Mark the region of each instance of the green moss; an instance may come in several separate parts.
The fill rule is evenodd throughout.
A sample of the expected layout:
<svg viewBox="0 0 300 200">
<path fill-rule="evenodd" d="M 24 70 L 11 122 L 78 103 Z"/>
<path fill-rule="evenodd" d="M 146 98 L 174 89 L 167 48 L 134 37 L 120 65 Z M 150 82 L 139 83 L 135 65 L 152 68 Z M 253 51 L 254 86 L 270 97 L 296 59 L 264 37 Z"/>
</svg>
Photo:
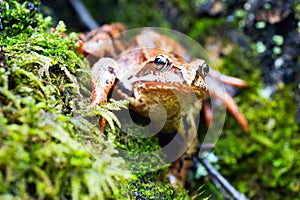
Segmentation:
<svg viewBox="0 0 300 200">
<path fill-rule="evenodd" d="M 240 107 L 249 121 L 250 129 L 250 133 L 244 133 L 236 128 L 232 129 L 235 125 L 234 120 L 230 117 L 218 144 L 218 152 L 222 153 L 223 167 L 223 172 L 228 176 L 236 174 L 240 174 L 239 180 L 233 178 L 233 183 L 244 192 L 248 192 L 248 196 L 252 197 L 258 193 L 261 193 L 269 197 L 278 198 L 283 194 L 290 199 L 296 198 L 300 191 L 299 180 L 290 177 L 298 177 L 300 172 L 299 170 L 300 160 L 296 158 L 299 153 L 298 148 L 300 141 L 297 135 L 299 128 L 295 122 L 295 104 L 293 103 L 295 96 L 292 88 L 284 85 L 275 95 L 272 99 L 265 98 L 262 94 L 252 90 L 252 93 L 243 95 L 239 97 L 241 100 Z M 242 103 L 242 99 L 247 99 L 247 104 Z M 250 178 L 247 174 L 254 175 Z"/>
<path fill-rule="evenodd" d="M 1 31 L 0 39 L 2 43 L 4 54 L 8 60 L 0 70 L 0 155 L 0 198 L 29 199 L 101 199 L 120 195 L 119 187 L 123 181 L 131 176 L 125 168 L 122 173 L 108 167 L 112 163 L 120 169 L 123 162 L 121 158 L 112 157 L 116 152 L 113 146 L 102 137 L 96 127 L 83 118 L 77 118 L 78 108 L 77 101 L 83 98 L 83 94 L 88 92 L 83 80 L 79 81 L 77 74 L 89 67 L 81 55 L 76 53 L 76 34 L 64 35 L 65 27 L 61 21 L 57 26 L 55 32 L 50 32 L 51 19 L 42 17 L 38 12 L 33 16 L 28 14 L 25 3 L 20 4 L 16 1 L 5 2 L 1 1 L 1 17 L 4 21 L 5 29 Z M 101 145 L 98 158 L 106 161 L 105 163 L 97 161 L 92 154 L 87 151 L 83 144 L 84 137 L 98 134 L 97 140 Z M 30 20 L 35 21 L 34 27 Z M 1 60 L 2 65 L 5 60 Z"/>
<path fill-rule="evenodd" d="M 299 128 L 295 120 L 296 101 L 295 92 L 295 86 L 279 84 L 278 89 L 274 96 L 269 96 L 270 92 L 267 87 L 265 89 L 260 76 L 258 56 L 255 45 L 243 37 L 241 38 L 251 44 L 250 47 L 240 47 L 229 39 L 230 34 L 226 34 L 224 27 L 233 27 L 226 24 L 221 25 L 214 19 L 211 18 L 207 20 L 200 20 L 199 23 L 195 23 L 194 27 L 189 34 L 205 44 L 207 40 L 207 35 L 211 35 L 215 38 L 222 38 L 222 45 L 229 48 L 223 52 L 223 57 L 216 63 L 222 73 L 241 78 L 248 82 L 249 88 L 241 89 L 235 99 L 240 109 L 247 119 L 251 130 L 247 133 L 243 132 L 241 128 L 232 115 L 228 113 L 222 134 L 216 146 L 216 152 L 221 158 L 221 173 L 240 191 L 244 193 L 250 198 L 258 198 L 260 194 L 269 199 L 279 199 L 283 196 L 287 199 L 292 199 L 299 198 L 300 184 L 299 180 L 291 177 L 299 177 L 299 170 L 300 160 L 297 158 L 299 153 L 298 148 L 300 140 L 298 136 Z M 245 13 L 241 11 L 239 19 L 236 12 L 236 25 L 240 26 Z M 236 34 L 239 38 L 242 35 Z"/>
<path fill-rule="evenodd" d="M 192 27 L 187 34 L 191 37 L 199 42 L 199 43 L 203 45 L 205 42 L 205 38 L 210 35 L 212 35 L 221 34 L 215 31 L 216 30 L 222 31 L 222 28 L 223 30 L 226 23 L 226 22 L 225 18 L 214 19 L 212 18 L 202 18 L 199 20 L 195 21 L 192 25 Z"/>
<path fill-rule="evenodd" d="M 156 137 L 138 137 L 145 133 L 143 128 L 136 128 L 129 123 L 127 124 L 123 123 L 122 128 L 127 131 L 125 132 L 117 128 L 114 134 L 110 133 L 109 137 L 121 151 L 127 152 L 121 155 L 126 161 L 126 166 L 135 174 L 135 179 L 131 180 L 123 184 L 124 198 L 127 199 L 189 199 L 188 191 L 183 188 L 184 187 L 170 185 L 167 181 L 167 175 L 169 167 L 169 164 L 165 164 L 166 155 L 162 153 L 155 153 L 162 149 L 159 144 L 159 139 Z"/>
<path fill-rule="evenodd" d="M 183 187 L 179 186 L 175 186 L 175 187 L 167 183 L 166 181 L 157 179 L 157 172 L 155 173 L 149 173 L 145 174 L 141 177 L 139 177 L 135 180 L 129 181 L 127 185 L 125 187 L 126 192 L 127 190 L 127 195 L 128 199 L 174 199 L 178 200 L 189 199 L 189 196 L 187 192 Z"/>
<path fill-rule="evenodd" d="M 259 63 L 255 54 L 255 47 L 253 44 L 252 51 L 246 51 L 235 46 L 232 51 L 223 57 L 221 71 L 227 74 L 242 78 L 248 82 L 249 87 L 241 90 L 235 99 L 248 121 L 250 129 L 248 133 L 243 132 L 232 115 L 228 113 L 223 132 L 217 144 L 216 152 L 221 156 L 221 171 L 233 184 L 237 188 L 251 198 L 256 198 L 256 195 L 261 194 L 266 198 L 275 199 L 281 198 L 283 194 L 286 199 L 291 199 L 298 198 L 300 181 L 290 177 L 298 177 L 300 172 L 299 170 L 300 160 L 296 158 L 299 152 L 297 149 L 300 141 L 298 137 L 299 128 L 295 120 L 295 112 L 296 108 L 295 99 L 295 86 L 278 85 L 278 89 L 274 96 L 269 96 L 270 92 L 267 87 L 263 87 L 258 68 Z M 236 174 L 240 175 L 236 179 Z"/>
<path fill-rule="evenodd" d="M 32 1 L 26 1 L 22 0 L 16 1 L 1 1 L 0 4 L 0 10 L 1 10 L 0 14 L 1 24 L 2 28 L 0 30 L 7 36 L 11 35 L 15 35 L 22 32 L 32 32 L 35 27 L 37 27 L 37 24 L 42 21 L 41 15 L 38 11 L 38 7 L 40 4 L 40 2 L 36 0 Z"/>
</svg>

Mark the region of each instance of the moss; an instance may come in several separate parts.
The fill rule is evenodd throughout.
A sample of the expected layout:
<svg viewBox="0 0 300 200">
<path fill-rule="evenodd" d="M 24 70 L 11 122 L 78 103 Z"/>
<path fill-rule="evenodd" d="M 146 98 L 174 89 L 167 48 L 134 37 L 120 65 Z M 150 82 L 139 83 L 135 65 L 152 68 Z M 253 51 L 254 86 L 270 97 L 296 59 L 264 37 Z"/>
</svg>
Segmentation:
<svg viewBox="0 0 300 200">
<path fill-rule="evenodd" d="M 225 18 L 214 19 L 212 18 L 201 18 L 201 20 L 198 20 L 192 24 L 192 27 L 187 34 L 191 37 L 199 42 L 199 43 L 203 45 L 205 42 L 205 36 L 211 35 L 215 35 L 216 34 L 215 30 L 218 29 L 221 31 L 222 28 L 226 22 Z"/>
<path fill-rule="evenodd" d="M 283 86 L 274 96 L 272 99 L 265 98 L 259 91 L 253 91 L 248 94 L 244 94 L 239 97 L 241 100 L 240 107 L 244 112 L 249 121 L 250 129 L 250 133 L 243 133 L 237 129 L 233 129 L 235 123 L 232 118 L 229 119 L 222 136 L 218 144 L 218 152 L 222 151 L 222 157 L 223 167 L 223 171 L 227 176 L 236 174 L 240 174 L 239 180 L 234 179 L 233 183 L 243 192 L 248 191 L 248 196 L 253 197 L 258 193 L 274 198 L 280 198 L 281 195 L 285 195 L 285 198 L 290 199 L 296 198 L 299 193 L 299 180 L 289 178 L 299 176 L 299 169 L 300 162 L 297 158 L 298 152 L 297 147 L 300 141 L 297 137 L 297 133 L 299 132 L 299 128 L 295 122 L 295 104 L 293 103 L 295 95 L 291 86 Z M 242 99 L 247 99 L 247 104 L 242 103 Z M 251 178 L 247 174 L 254 174 Z"/>
<path fill-rule="evenodd" d="M 291 199 L 298 198 L 300 181 L 292 177 L 299 177 L 299 159 L 297 159 L 299 140 L 297 135 L 299 128 L 295 120 L 296 113 L 295 94 L 296 89 L 294 85 L 288 85 L 278 84 L 278 89 L 274 96 L 270 96 L 271 93 L 268 87 L 264 87 L 260 76 L 258 55 L 254 44 L 243 48 L 239 47 L 230 40 L 225 39 L 223 34 L 223 45 L 227 46 L 231 46 L 230 51 L 223 55 L 222 59 L 218 64 L 223 73 L 242 78 L 248 82 L 250 87 L 240 90 L 235 100 L 238 104 L 240 109 L 247 119 L 251 130 L 247 133 L 243 132 L 232 115 L 228 113 L 222 135 L 219 140 L 216 147 L 217 154 L 221 156 L 221 171 L 239 191 L 243 192 L 250 198 L 257 198 L 261 194 L 265 198 L 278 199 L 283 196 L 287 199 Z"/>
<path fill-rule="evenodd" d="M 243 132 L 232 115 L 228 113 L 222 135 L 219 140 L 216 147 L 216 153 L 221 156 L 221 171 L 239 191 L 243 192 L 250 198 L 258 198 L 259 194 L 271 199 L 277 199 L 283 196 L 288 199 L 298 198 L 300 181 L 292 177 L 299 177 L 299 159 L 297 159 L 299 140 L 297 136 L 299 128 L 295 120 L 296 111 L 295 96 L 295 86 L 279 84 L 278 90 L 273 96 L 269 96 L 270 92 L 268 87 L 264 87 L 260 76 L 258 55 L 255 44 L 240 47 L 229 38 L 230 34 L 224 34 L 224 25 L 219 27 L 217 22 L 216 25 L 211 24 L 210 27 L 214 27 L 214 38 L 220 38 L 222 34 L 222 44 L 224 49 L 222 57 L 216 63 L 222 73 L 241 78 L 248 82 L 249 87 L 241 90 L 235 98 L 240 110 L 243 112 L 249 123 L 250 129 L 248 133 Z M 206 30 L 207 26 L 203 29 L 199 26 L 195 26 L 191 33 L 199 33 L 198 37 L 203 37 L 200 30 L 210 31 L 211 29 Z M 249 44 L 252 44 L 249 40 L 242 38 Z M 208 41 L 206 36 L 203 40 Z"/>
<path fill-rule="evenodd" d="M 110 133 L 109 137 L 115 144 L 121 152 L 125 152 L 125 154 L 120 154 L 126 161 L 126 165 L 133 173 L 134 171 L 135 178 L 126 182 L 123 186 L 124 195 L 124 199 L 189 199 L 188 191 L 180 186 L 172 186 L 167 181 L 167 176 L 169 164 L 165 164 L 166 155 L 162 153 L 157 153 L 161 148 L 159 144 L 159 140 L 156 136 L 147 138 L 137 136 L 136 134 L 144 134 L 144 129 L 140 127 L 139 128 L 135 127 L 129 123 L 122 122 L 122 128 L 125 132 L 120 129 L 116 129 L 115 133 Z"/>
<path fill-rule="evenodd" d="M 157 180 L 157 172 L 155 173 L 149 173 L 145 174 L 141 177 L 138 177 L 137 180 L 129 181 L 125 188 L 127 192 L 127 195 L 128 199 L 174 199 L 179 200 L 186 199 L 190 199 L 188 194 L 186 190 L 181 186 L 175 186 L 175 187 L 162 180 Z"/>
<path fill-rule="evenodd" d="M 37 12 L 33 16 L 28 14 L 26 4 L 15 1 L 5 2 L 1 1 L 1 18 L 4 22 L 5 29 L 1 31 L 0 39 L 3 43 L 3 50 L 1 58 L 0 79 L 0 141 L 1 145 L 0 152 L 0 198 L 29 199 L 64 199 L 68 198 L 77 199 L 87 198 L 92 199 L 101 199 L 119 195 L 120 183 L 131 176 L 126 169 L 121 173 L 108 167 L 111 163 L 122 168 L 123 159 L 112 156 L 117 152 L 113 146 L 102 137 L 96 127 L 83 118 L 77 118 L 78 113 L 78 102 L 88 90 L 85 86 L 84 80 L 79 81 L 77 74 L 83 70 L 88 70 L 87 62 L 76 51 L 76 34 L 65 35 L 65 26 L 61 21 L 57 26 L 55 31 L 50 31 L 51 18 L 43 18 L 41 14 Z M 84 137 L 98 133 L 97 141 L 101 144 L 99 158 L 107 162 L 99 162 L 86 149 L 83 145 Z"/>
<path fill-rule="evenodd" d="M 299 177 L 299 167 L 300 163 L 296 156 L 299 154 L 298 147 L 300 139 L 297 135 L 299 128 L 295 120 L 296 104 L 293 102 L 296 100 L 295 85 L 288 85 L 278 84 L 278 90 L 272 97 L 268 87 L 263 86 L 259 69 L 260 64 L 258 58 L 258 53 L 254 44 L 246 38 L 228 28 L 234 28 L 234 26 L 226 24 L 221 24 L 215 19 L 209 18 L 208 20 L 202 19 L 191 29 L 189 34 L 205 44 L 209 43 L 210 38 L 206 35 L 211 35 L 215 41 L 219 41 L 218 38 L 222 38 L 221 43 L 223 47 L 222 54 L 222 58 L 214 60 L 221 72 L 226 74 L 244 79 L 248 82 L 249 87 L 241 90 L 235 98 L 240 110 L 243 112 L 249 123 L 250 129 L 248 133 L 243 132 L 232 115 L 228 113 L 222 134 L 216 146 L 216 152 L 221 158 L 221 173 L 240 191 L 244 193 L 250 198 L 259 198 L 262 194 L 264 198 L 273 199 L 279 199 L 283 196 L 287 199 L 299 198 L 300 183 L 298 179 L 290 177 Z M 241 26 L 241 23 L 244 18 L 245 12 L 240 12 L 240 16 L 233 23 L 237 26 Z M 241 46 L 238 45 L 230 39 L 235 37 L 244 40 L 247 45 Z"/>
<path fill-rule="evenodd" d="M 40 2 L 36 0 L 32 1 L 26 1 L 22 0 L 16 1 L 2 1 L 0 2 L 1 12 L 0 11 L 1 27 L 0 29 L 6 36 L 11 35 L 15 35 L 22 32 L 32 32 L 35 27 L 37 27 L 37 24 L 42 20 L 41 15 L 38 11 L 38 8 L 40 4 Z"/>
</svg>

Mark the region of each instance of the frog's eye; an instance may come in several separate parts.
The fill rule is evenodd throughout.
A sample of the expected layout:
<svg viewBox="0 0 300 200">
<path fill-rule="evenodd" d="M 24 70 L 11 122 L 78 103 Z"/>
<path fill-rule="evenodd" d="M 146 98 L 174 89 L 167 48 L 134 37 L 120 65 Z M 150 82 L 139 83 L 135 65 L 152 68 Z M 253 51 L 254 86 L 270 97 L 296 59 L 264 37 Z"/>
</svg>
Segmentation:
<svg viewBox="0 0 300 200">
<path fill-rule="evenodd" d="M 164 55 L 160 54 L 156 56 L 154 60 L 155 68 L 161 71 L 162 72 L 166 71 L 169 67 L 170 65 L 170 61 L 168 57 Z"/>
<path fill-rule="evenodd" d="M 201 71 L 203 76 L 206 76 L 207 73 L 209 73 L 209 68 L 207 64 L 204 64 L 202 67 L 202 71 Z"/>
</svg>

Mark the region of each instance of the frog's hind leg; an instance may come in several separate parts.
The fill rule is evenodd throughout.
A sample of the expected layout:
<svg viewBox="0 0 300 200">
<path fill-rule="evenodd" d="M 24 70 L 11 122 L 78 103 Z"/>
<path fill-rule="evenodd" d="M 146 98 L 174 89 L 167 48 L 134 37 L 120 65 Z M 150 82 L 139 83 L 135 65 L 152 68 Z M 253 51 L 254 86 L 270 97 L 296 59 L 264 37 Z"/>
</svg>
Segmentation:
<svg viewBox="0 0 300 200">
<path fill-rule="evenodd" d="M 246 119 L 242 113 L 240 112 L 236 103 L 230 93 L 225 90 L 224 92 L 222 89 L 225 86 L 223 84 L 229 85 L 235 87 L 244 88 L 248 86 L 248 84 L 244 81 L 240 79 L 222 74 L 212 69 L 210 69 L 209 76 L 206 77 L 206 81 L 207 81 L 209 86 L 210 94 L 221 101 L 225 106 L 233 115 L 236 119 L 237 121 L 245 132 L 248 132 L 249 128 L 248 123 Z M 207 103 L 205 104 L 204 105 L 204 113 L 207 123 L 208 125 L 212 119 L 212 115 L 210 107 Z"/>
<path fill-rule="evenodd" d="M 192 166 L 193 162 L 193 157 L 197 152 L 198 138 L 197 131 L 197 127 L 195 122 L 195 118 L 187 115 L 186 118 L 187 122 L 189 125 L 189 129 L 185 130 L 181 127 L 179 131 L 182 136 L 182 146 L 185 146 L 187 150 L 174 162 L 169 170 L 167 177 L 170 183 L 174 185 L 176 184 L 180 184 L 184 186 L 185 184 L 188 173 L 189 168 Z"/>
</svg>

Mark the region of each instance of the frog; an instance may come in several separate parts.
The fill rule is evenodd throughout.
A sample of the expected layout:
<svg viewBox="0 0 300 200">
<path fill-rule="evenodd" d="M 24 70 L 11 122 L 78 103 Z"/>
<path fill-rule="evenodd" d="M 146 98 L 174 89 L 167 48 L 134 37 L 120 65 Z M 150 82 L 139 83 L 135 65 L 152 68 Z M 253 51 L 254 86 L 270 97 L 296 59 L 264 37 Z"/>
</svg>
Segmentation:
<svg viewBox="0 0 300 200">
<path fill-rule="evenodd" d="M 106 24 L 93 30 L 86 34 L 80 34 L 80 46 L 79 51 L 85 55 L 89 55 L 89 60 L 92 66 L 100 58 L 107 56 L 114 57 L 121 52 L 128 50 L 128 48 L 135 46 L 135 47 L 139 46 L 144 48 L 146 46 L 158 47 L 161 49 L 168 49 L 168 52 L 176 52 L 176 55 L 179 55 L 186 60 L 190 60 L 189 56 L 184 48 L 168 36 L 163 36 L 148 30 L 142 34 L 136 36 L 133 41 L 124 44 L 124 40 L 120 40 L 121 33 L 127 30 L 124 24 L 116 22 L 118 23 Z M 212 120 L 212 111 L 210 107 L 210 97 L 211 96 L 221 101 L 235 118 L 244 132 L 249 132 L 249 126 L 247 121 L 243 114 L 239 111 L 238 107 L 230 93 L 225 90 L 221 96 L 212 88 L 209 93 L 204 99 L 203 108 L 203 112 L 207 126 L 209 126 Z M 221 84 L 228 85 L 233 87 L 244 88 L 248 87 L 247 82 L 238 78 L 222 74 L 215 70 L 211 69 L 206 82 L 212 82 L 209 85 Z M 128 62 L 136 61 L 137 62 L 143 62 L 139 59 L 145 55 L 149 58 L 150 54 L 143 50 L 142 54 L 133 56 L 128 54 Z M 124 67 L 123 71 L 129 71 L 131 68 Z M 154 55 L 158 52 L 152 51 L 151 51 Z M 97 95 L 93 95 L 94 99 Z"/>
<path fill-rule="evenodd" d="M 187 176 L 187 172 L 192 163 L 192 158 L 197 151 L 196 147 L 198 143 L 197 134 L 197 118 L 208 93 L 208 87 L 206 79 L 209 74 L 210 69 L 205 60 L 200 58 L 192 59 L 188 56 L 184 47 L 168 36 L 157 32 L 148 27 L 142 31 L 131 40 L 125 43 L 120 41 L 121 33 L 126 29 L 121 23 L 116 24 L 106 25 L 94 30 L 86 35 L 83 47 L 84 51 L 92 57 L 90 60 L 93 65 L 91 69 L 91 76 L 92 100 L 90 106 L 92 108 L 98 105 L 107 103 L 109 95 L 112 90 L 119 98 L 128 100 L 131 109 L 143 116 L 147 117 L 151 117 L 149 113 L 155 114 L 151 119 L 155 119 L 156 123 L 164 122 L 160 132 L 166 134 L 179 133 L 181 137 L 180 144 L 184 150 L 177 153 L 180 155 L 170 168 L 167 178 L 171 184 L 179 184 L 184 185 Z M 105 119 L 100 120 L 100 127 L 102 130 L 105 125 Z M 213 70 L 213 76 L 216 76 Z M 122 56 L 115 56 L 118 54 Z"/>
</svg>

